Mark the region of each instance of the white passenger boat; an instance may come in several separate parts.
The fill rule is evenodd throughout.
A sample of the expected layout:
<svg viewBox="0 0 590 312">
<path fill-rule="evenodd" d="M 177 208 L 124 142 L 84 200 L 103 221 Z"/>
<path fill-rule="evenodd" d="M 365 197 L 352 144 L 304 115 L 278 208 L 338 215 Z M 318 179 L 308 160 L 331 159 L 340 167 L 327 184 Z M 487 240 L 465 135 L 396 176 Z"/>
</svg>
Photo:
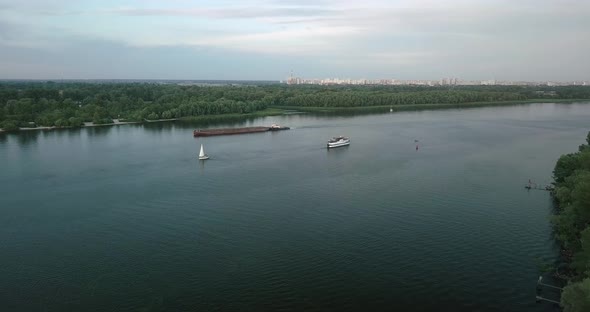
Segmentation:
<svg viewBox="0 0 590 312">
<path fill-rule="evenodd" d="M 348 137 L 340 136 L 339 137 L 335 137 L 329 140 L 327 144 L 328 149 L 329 148 L 333 148 L 337 147 L 346 146 L 350 144 L 350 140 Z"/>
</svg>

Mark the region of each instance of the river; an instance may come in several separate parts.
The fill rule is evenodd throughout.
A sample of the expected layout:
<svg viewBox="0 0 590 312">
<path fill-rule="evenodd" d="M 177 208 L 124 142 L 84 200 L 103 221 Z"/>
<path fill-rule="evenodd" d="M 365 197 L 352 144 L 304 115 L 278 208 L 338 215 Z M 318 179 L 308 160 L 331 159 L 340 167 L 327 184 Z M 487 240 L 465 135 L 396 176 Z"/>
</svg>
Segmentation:
<svg viewBox="0 0 590 312">
<path fill-rule="evenodd" d="M 535 283 L 539 274 L 539 262 L 555 260 L 557 253 L 549 222 L 552 206 L 548 192 L 523 189 L 528 179 L 541 184 L 551 183 L 552 170 L 559 155 L 576 151 L 590 129 L 590 104 L 540 104 L 351 116 L 320 116 L 297 114 L 262 118 L 218 126 L 286 125 L 292 130 L 244 135 L 192 138 L 193 124 L 176 122 L 0 135 L 0 300 L 3 311 L 464 311 L 550 311 L 552 306 L 535 302 Z M 351 136 L 351 146 L 326 150 L 326 140 L 337 135 Z M 196 160 L 201 142 L 212 159 L 202 162 Z"/>
</svg>

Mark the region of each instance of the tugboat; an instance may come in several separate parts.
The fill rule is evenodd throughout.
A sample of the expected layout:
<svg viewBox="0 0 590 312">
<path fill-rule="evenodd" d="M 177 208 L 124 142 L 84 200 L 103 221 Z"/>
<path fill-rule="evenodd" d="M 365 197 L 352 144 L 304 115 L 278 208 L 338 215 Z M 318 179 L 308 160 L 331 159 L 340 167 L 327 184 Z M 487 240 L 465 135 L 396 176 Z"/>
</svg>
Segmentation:
<svg viewBox="0 0 590 312">
<path fill-rule="evenodd" d="M 271 131 L 288 130 L 291 128 L 287 127 L 286 127 L 275 124 L 272 124 L 269 128 L 268 130 Z"/>
<path fill-rule="evenodd" d="M 327 148 L 334 148 L 338 147 L 347 146 L 350 144 L 350 140 L 348 137 L 340 136 L 338 137 L 334 137 L 328 141 L 327 146 Z"/>
</svg>

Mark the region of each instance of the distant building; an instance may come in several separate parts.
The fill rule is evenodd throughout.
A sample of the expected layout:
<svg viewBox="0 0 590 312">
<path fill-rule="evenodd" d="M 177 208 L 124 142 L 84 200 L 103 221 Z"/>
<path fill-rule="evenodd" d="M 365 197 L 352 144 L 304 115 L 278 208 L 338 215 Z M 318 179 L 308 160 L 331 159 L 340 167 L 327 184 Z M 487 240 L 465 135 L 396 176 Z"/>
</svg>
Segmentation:
<svg viewBox="0 0 590 312">
<path fill-rule="evenodd" d="M 400 80 L 392 78 L 390 79 L 353 79 L 349 78 L 343 79 L 339 78 L 311 79 L 306 79 L 293 76 L 293 72 L 291 72 L 290 77 L 281 83 L 292 85 L 306 84 L 319 85 L 418 85 L 431 86 L 484 85 L 504 85 L 527 86 L 537 86 L 541 85 L 552 86 L 562 86 L 573 85 L 590 86 L 589 81 L 581 81 L 561 82 L 547 81 L 543 82 L 535 81 L 502 81 L 493 79 L 489 80 L 461 80 L 457 77 L 451 78 L 442 78 L 439 80 Z"/>
</svg>

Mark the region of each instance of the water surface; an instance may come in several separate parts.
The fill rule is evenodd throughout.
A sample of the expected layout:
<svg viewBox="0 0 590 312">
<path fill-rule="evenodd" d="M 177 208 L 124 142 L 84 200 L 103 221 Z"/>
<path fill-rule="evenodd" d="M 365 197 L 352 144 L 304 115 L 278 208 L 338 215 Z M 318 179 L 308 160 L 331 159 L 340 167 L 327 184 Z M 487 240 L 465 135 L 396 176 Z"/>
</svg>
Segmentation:
<svg viewBox="0 0 590 312">
<path fill-rule="evenodd" d="M 552 208 L 548 192 L 524 190 L 526 180 L 549 184 L 554 163 L 561 154 L 576 151 L 590 129 L 590 104 L 536 104 L 519 106 L 413 112 L 347 117 L 296 115 L 263 118 L 231 125 L 240 126 L 280 124 L 293 127 L 290 131 L 193 139 L 191 123 L 167 123 L 0 135 L 0 301 L 5 311 L 386 311 L 547 311 L 552 307 L 534 302 L 538 259 L 553 260 L 556 255 L 548 219 Z M 351 136 L 351 146 L 330 150 L 324 148 L 328 138 L 339 135 Z M 201 142 L 212 159 L 205 162 L 196 160 Z"/>
</svg>

